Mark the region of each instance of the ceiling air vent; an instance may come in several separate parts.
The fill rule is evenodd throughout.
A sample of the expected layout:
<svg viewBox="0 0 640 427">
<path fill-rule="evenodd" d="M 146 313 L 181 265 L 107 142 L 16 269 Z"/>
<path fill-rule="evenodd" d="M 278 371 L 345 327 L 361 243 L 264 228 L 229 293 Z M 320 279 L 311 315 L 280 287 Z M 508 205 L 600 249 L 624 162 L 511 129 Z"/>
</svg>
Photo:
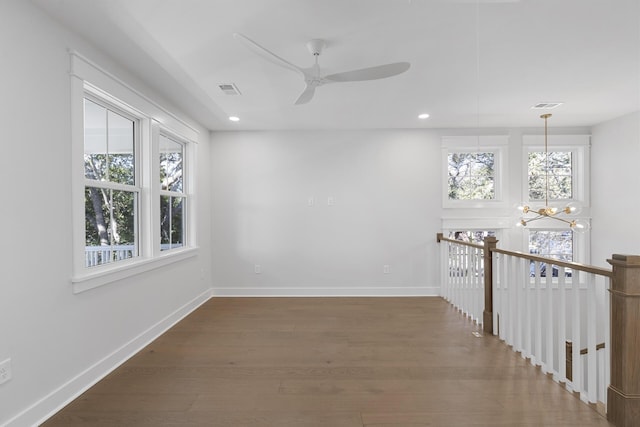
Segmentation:
<svg viewBox="0 0 640 427">
<path fill-rule="evenodd" d="M 546 102 L 542 103 L 538 103 L 531 107 L 532 109 L 536 109 L 547 110 L 553 109 L 563 104 L 564 103 L 558 102 Z"/>
<path fill-rule="evenodd" d="M 235 85 L 235 84 L 232 83 L 228 84 L 221 84 L 217 86 L 221 89 L 221 91 L 227 95 L 240 95 L 241 93 Z"/>
</svg>

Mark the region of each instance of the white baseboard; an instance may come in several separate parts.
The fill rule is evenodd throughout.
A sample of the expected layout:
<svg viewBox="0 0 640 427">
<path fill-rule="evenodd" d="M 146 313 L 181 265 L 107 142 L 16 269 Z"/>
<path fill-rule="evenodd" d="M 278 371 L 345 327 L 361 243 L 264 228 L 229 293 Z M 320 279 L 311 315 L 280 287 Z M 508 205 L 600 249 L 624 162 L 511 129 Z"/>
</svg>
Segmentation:
<svg viewBox="0 0 640 427">
<path fill-rule="evenodd" d="M 12 418 L 3 425 L 10 427 L 39 425 L 107 375 L 186 316 L 212 297 L 212 293 L 209 289 L 187 303 L 127 343 L 87 369 L 74 377 L 29 407 Z"/>
<path fill-rule="evenodd" d="M 440 296 L 440 286 L 426 286 L 424 287 L 340 287 L 298 287 L 294 288 L 282 287 L 269 287 L 253 288 L 231 287 L 214 287 L 211 294 L 215 297 L 400 297 L 423 296 Z"/>
</svg>

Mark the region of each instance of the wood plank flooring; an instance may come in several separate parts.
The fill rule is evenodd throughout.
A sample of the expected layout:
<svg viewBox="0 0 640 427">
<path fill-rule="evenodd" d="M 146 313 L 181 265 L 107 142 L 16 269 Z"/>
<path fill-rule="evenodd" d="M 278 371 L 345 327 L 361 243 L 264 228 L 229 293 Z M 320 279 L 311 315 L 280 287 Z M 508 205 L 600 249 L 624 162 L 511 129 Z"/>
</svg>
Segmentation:
<svg viewBox="0 0 640 427">
<path fill-rule="evenodd" d="M 480 330 L 441 298 L 213 298 L 46 422 L 43 426 L 330 426 L 334 427 L 447 426 L 609 426 L 608 422 L 593 409 L 565 390 L 493 336 L 474 337 L 471 332 Z"/>
</svg>

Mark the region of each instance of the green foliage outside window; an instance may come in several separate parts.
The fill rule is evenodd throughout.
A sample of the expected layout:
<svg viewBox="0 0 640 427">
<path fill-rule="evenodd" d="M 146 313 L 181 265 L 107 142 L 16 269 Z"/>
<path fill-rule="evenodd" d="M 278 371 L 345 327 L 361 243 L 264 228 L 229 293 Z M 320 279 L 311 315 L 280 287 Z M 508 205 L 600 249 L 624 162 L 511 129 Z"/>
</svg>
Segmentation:
<svg viewBox="0 0 640 427">
<path fill-rule="evenodd" d="M 528 168 L 529 200 L 544 200 L 547 193 L 549 200 L 556 200 L 571 199 L 573 194 L 572 169 L 572 152 L 548 152 L 548 159 L 543 152 L 530 152 L 528 158 Z"/>
<path fill-rule="evenodd" d="M 160 208 L 160 219 L 161 251 L 183 246 L 185 242 L 184 238 L 185 226 L 185 219 L 184 214 L 185 204 L 183 176 L 183 171 L 184 145 L 171 139 L 164 135 L 160 135 L 159 150 L 160 148 L 160 181 L 161 185 Z"/>
<path fill-rule="evenodd" d="M 477 153 L 449 153 L 448 158 L 448 196 L 450 200 L 490 200 L 496 198 L 495 189 L 495 158 L 494 153 L 488 152 L 479 152 Z"/>
</svg>

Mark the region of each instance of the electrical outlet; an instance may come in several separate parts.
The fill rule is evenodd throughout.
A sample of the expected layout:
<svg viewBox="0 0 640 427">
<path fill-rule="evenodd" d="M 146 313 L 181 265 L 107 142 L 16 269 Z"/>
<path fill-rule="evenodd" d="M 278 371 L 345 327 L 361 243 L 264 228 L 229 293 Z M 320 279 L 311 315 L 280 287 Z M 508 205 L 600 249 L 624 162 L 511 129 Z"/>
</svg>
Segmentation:
<svg viewBox="0 0 640 427">
<path fill-rule="evenodd" d="M 4 383 L 8 381 L 12 378 L 11 365 L 11 359 L 7 359 L 1 362 L 0 363 L 0 384 Z"/>
<path fill-rule="evenodd" d="M 335 198 L 331 196 L 330 195 L 327 199 L 327 205 L 330 206 L 334 206 L 335 204 Z"/>
</svg>

